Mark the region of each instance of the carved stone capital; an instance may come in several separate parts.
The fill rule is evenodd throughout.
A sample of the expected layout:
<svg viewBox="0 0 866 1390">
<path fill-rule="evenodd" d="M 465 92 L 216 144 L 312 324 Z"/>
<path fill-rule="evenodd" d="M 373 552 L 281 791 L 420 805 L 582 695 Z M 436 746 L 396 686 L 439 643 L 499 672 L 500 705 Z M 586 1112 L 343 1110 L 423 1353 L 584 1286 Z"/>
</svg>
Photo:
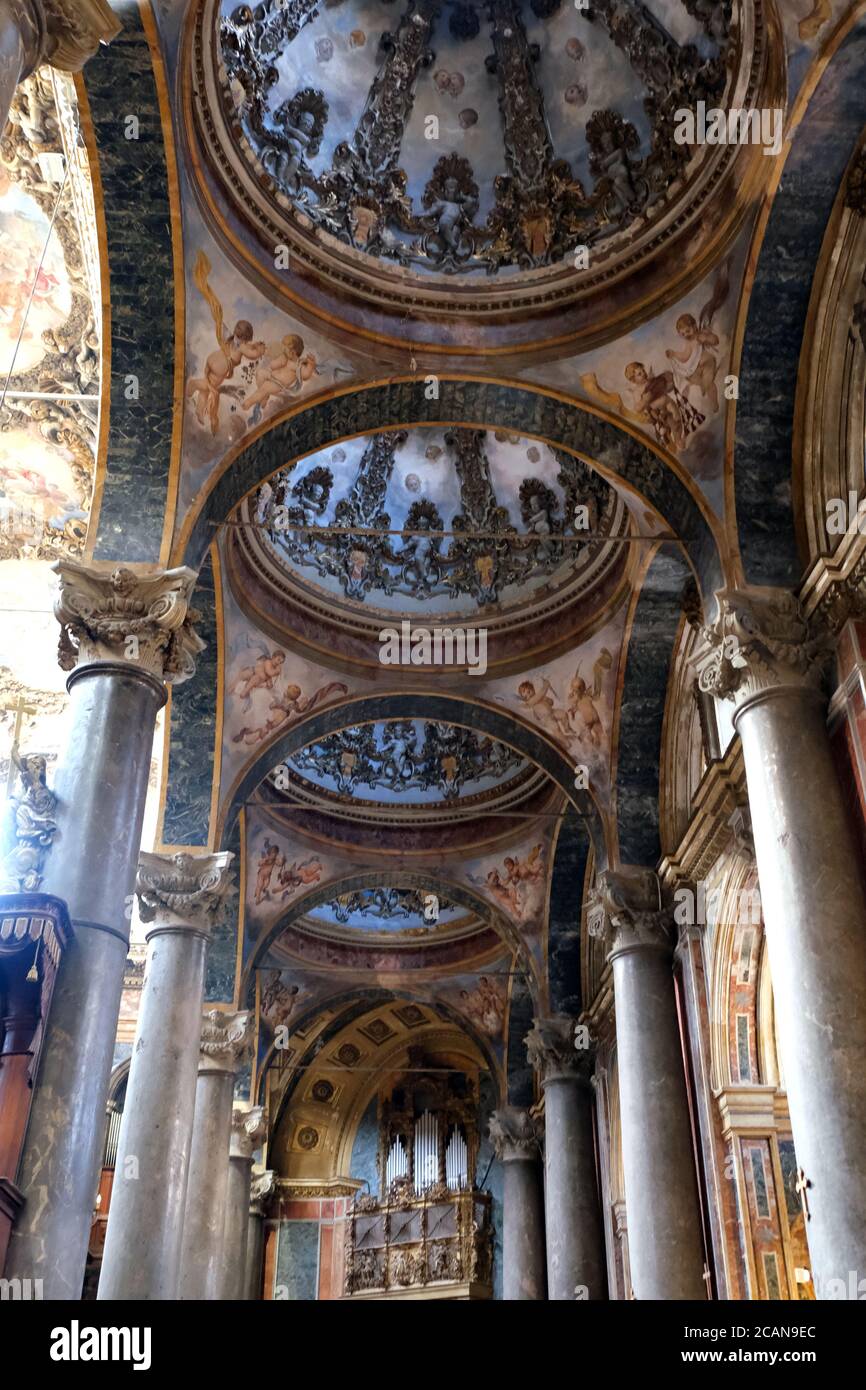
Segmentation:
<svg viewBox="0 0 866 1390">
<path fill-rule="evenodd" d="M 247 1161 L 251 1161 L 254 1153 L 261 1145 L 267 1133 L 267 1126 L 263 1106 L 251 1106 L 244 1109 L 235 1108 L 232 1113 L 232 1120 L 230 1142 L 230 1157 Z"/>
<path fill-rule="evenodd" d="M 264 1217 L 265 1207 L 275 1189 L 276 1175 L 273 1170 L 267 1170 L 252 1174 L 249 1211 L 251 1216 Z"/>
<path fill-rule="evenodd" d="M 230 853 L 195 855 L 183 852 L 167 855 L 142 852 L 140 856 L 136 885 L 142 922 L 155 924 L 151 931 L 190 928 L 206 933 L 213 925 L 233 887 L 229 869 L 234 856 Z"/>
<path fill-rule="evenodd" d="M 61 560 L 53 567 L 60 580 L 53 610 L 61 627 L 58 657 L 61 669 L 69 671 L 94 662 L 121 662 L 168 683 L 179 683 L 193 676 L 196 656 L 205 646 L 192 627 L 198 616 L 189 606 L 197 575 L 189 568 L 159 570 L 150 574 L 136 574 L 127 569 L 100 570 L 69 560 Z"/>
<path fill-rule="evenodd" d="M 234 1074 L 239 1070 L 251 1047 L 253 1028 L 253 1014 L 249 1011 L 229 1013 L 213 1008 L 203 1015 L 200 1048 L 199 1071 L 220 1071 Z"/>
<path fill-rule="evenodd" d="M 559 1080 L 589 1080 L 593 1069 L 595 1049 L 592 1043 L 587 1046 L 578 1045 L 588 1039 L 587 1029 L 583 1029 L 577 1034 L 577 1020 L 564 1014 L 534 1019 L 532 1030 L 526 1035 L 525 1042 L 530 1063 L 541 1075 L 543 1084 Z"/>
<path fill-rule="evenodd" d="M 622 866 L 616 870 L 605 870 L 600 874 L 590 895 L 588 922 L 590 934 L 605 938 L 610 960 L 619 954 L 644 949 L 660 950 L 671 954 L 673 948 L 673 926 L 670 912 L 662 907 L 659 881 L 655 871 L 635 866 Z"/>
<path fill-rule="evenodd" d="M 107 0 L 34 0 L 43 18 L 45 34 L 40 59 L 60 69 L 71 72 L 80 71 L 88 60 L 96 53 L 101 43 L 108 43 L 120 33 L 122 26 Z"/>
<path fill-rule="evenodd" d="M 497 1157 L 503 1161 L 525 1160 L 537 1158 L 539 1154 L 538 1136 L 530 1111 L 507 1104 L 491 1114 L 489 1125 L 489 1135 Z"/>
<path fill-rule="evenodd" d="M 833 647 L 828 633 L 815 630 L 808 621 L 798 598 L 792 592 L 778 588 L 753 586 L 741 589 L 727 589 L 716 592 L 718 613 L 713 623 L 701 629 L 702 640 L 695 654 L 700 689 L 716 697 L 733 700 L 738 711 L 754 698 L 788 688 L 819 689 L 823 671 Z"/>
</svg>

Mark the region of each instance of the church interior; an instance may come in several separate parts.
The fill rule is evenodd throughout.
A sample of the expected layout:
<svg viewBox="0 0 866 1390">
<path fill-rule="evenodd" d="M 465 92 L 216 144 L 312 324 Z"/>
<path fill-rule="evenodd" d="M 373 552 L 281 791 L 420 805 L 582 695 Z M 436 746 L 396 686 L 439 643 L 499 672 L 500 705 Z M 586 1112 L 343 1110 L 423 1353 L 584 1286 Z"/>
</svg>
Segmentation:
<svg viewBox="0 0 866 1390">
<path fill-rule="evenodd" d="M 866 1296 L 866 506 L 866 0 L 0 0 L 0 778 L 0 1272 L 3 1297 L 71 1301 L 820 1301 Z"/>
</svg>

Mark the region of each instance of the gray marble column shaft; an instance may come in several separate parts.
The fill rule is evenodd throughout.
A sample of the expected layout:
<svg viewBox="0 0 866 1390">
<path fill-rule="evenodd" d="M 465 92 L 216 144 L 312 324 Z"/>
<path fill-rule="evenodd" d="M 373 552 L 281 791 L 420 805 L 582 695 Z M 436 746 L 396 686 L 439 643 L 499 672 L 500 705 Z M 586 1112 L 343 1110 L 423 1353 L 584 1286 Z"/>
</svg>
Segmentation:
<svg viewBox="0 0 866 1390">
<path fill-rule="evenodd" d="M 638 1300 L 706 1300 L 703 1239 L 690 1119 L 672 970 L 672 914 L 660 909 L 658 881 L 653 871 L 625 867 L 617 871 L 604 871 L 595 892 L 596 908 L 604 912 L 614 979 L 622 1150 L 632 1287 Z"/>
<path fill-rule="evenodd" d="M 503 1166 L 503 1299 L 507 1301 L 546 1300 L 544 1209 L 541 1165 L 533 1121 L 528 1111 L 512 1106 L 504 1106 L 492 1114 L 490 1124 L 490 1136 Z"/>
<path fill-rule="evenodd" d="M 262 1299 L 264 1248 L 264 1228 L 265 1206 L 275 1186 L 275 1174 L 272 1170 L 253 1172 L 251 1186 L 249 1208 L 249 1225 L 246 1248 L 245 1296 L 246 1300 L 258 1300 Z"/>
<path fill-rule="evenodd" d="M 151 921 L 141 1004 L 118 1144 L 117 1159 L 98 1293 L 99 1299 L 172 1300 L 178 1297 L 182 1233 L 193 1123 L 200 1038 L 206 949 L 213 919 L 219 911 L 229 885 L 227 870 L 232 855 L 144 855 L 141 861 L 137 885 L 142 919 Z"/>
<path fill-rule="evenodd" d="M 743 708 L 735 720 L 742 739 L 780 1048 L 798 1165 L 808 1181 L 806 1231 L 818 1297 L 832 1297 L 850 1285 L 850 1271 L 856 1271 L 855 1284 L 866 1277 L 866 909 L 851 820 L 855 810 L 846 810 L 830 752 L 823 708 L 811 691 L 791 692 Z"/>
<path fill-rule="evenodd" d="M 188 602 L 196 576 L 189 570 L 161 571 L 142 577 L 125 570 L 110 572 L 63 560 L 55 567 L 61 579 L 54 610 L 61 625 L 61 666 L 71 670 L 68 738 L 55 778 L 58 831 L 45 865 L 43 889 L 67 901 L 74 936 L 61 962 L 48 1019 L 18 1179 L 26 1204 L 11 1236 L 6 1275 L 42 1279 L 46 1299 L 80 1298 L 104 1136 L 106 1106 L 127 949 L 133 892 L 157 712 L 165 700 L 164 681 L 186 679 L 194 669 L 194 655 L 203 646 L 188 624 Z"/>
<path fill-rule="evenodd" d="M 223 1300 L 241 1300 L 246 1297 L 247 1259 L 253 1154 L 263 1141 L 266 1132 L 262 1107 L 251 1107 L 247 1109 L 234 1109 L 232 1120 L 223 1245 L 223 1266 L 221 1296 Z"/>
<path fill-rule="evenodd" d="M 42 1279 L 46 1298 L 80 1298 L 104 1135 L 105 1114 L 128 942 L 129 916 L 148 780 L 156 715 L 164 699 L 163 686 L 152 677 L 117 665 L 83 667 L 70 681 L 71 710 L 68 742 L 55 779 L 60 830 L 46 868 L 44 889 L 66 900 L 74 935 L 61 963 L 48 1020 L 18 1181 L 27 1203 L 12 1233 L 6 1273 Z"/>
<path fill-rule="evenodd" d="M 248 1048 L 250 1039 L 250 1014 L 226 1015 L 214 1010 L 206 1015 L 196 1089 L 192 1141 L 182 1242 L 180 1286 L 180 1298 L 185 1301 L 221 1299 L 223 1293 L 225 1234 L 229 1188 L 229 1159 L 235 1077 Z"/>
<path fill-rule="evenodd" d="M 702 689 L 735 702 L 734 724 L 741 737 L 780 1048 L 804 1203 L 813 1282 L 819 1298 L 850 1298 L 866 1274 L 866 899 L 854 825 L 859 809 L 844 802 L 831 751 L 821 679 L 831 652 L 830 638 L 807 619 L 797 597 L 783 590 L 756 587 L 718 592 L 716 621 L 702 632 L 707 646 L 697 659 Z"/>
<path fill-rule="evenodd" d="M 575 1045 L 575 1020 L 562 1015 L 538 1020 L 526 1040 L 530 1059 L 541 1075 L 545 1099 L 545 1216 L 548 1300 L 607 1299 L 606 1253 L 596 1171 L 591 1080 L 594 1052 L 590 1046 L 579 1050 Z"/>
</svg>

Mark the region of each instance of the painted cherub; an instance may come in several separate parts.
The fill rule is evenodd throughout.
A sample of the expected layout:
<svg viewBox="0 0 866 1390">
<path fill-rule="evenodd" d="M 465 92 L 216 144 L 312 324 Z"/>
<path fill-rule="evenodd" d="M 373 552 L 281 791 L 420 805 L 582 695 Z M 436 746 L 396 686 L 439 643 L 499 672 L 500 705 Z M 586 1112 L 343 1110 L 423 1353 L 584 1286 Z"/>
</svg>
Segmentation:
<svg viewBox="0 0 866 1390">
<path fill-rule="evenodd" d="M 282 892 L 283 900 L 292 895 L 297 888 L 317 883 L 320 879 L 324 868 L 321 863 L 314 855 L 299 863 L 293 863 L 289 866 L 281 865 L 278 875 L 278 882 Z"/>
<path fill-rule="evenodd" d="M 604 737 L 604 729 L 600 715 L 586 682 L 578 670 L 573 676 L 568 689 L 568 708 L 572 729 L 581 740 L 586 739 L 595 747 L 600 747 Z"/>
<path fill-rule="evenodd" d="M 309 697 L 304 697 L 300 686 L 290 682 L 286 687 L 282 697 L 271 701 L 269 718 L 261 726 L 245 726 L 233 737 L 233 741 L 251 747 L 264 741 L 276 730 L 309 712 L 333 693 L 348 693 L 348 688 L 343 682 L 331 682 L 320 688 Z"/>
<path fill-rule="evenodd" d="M 242 401 L 243 409 L 251 411 L 250 424 L 256 424 L 270 401 L 284 396 L 298 394 L 318 370 L 316 355 L 311 352 L 304 352 L 304 341 L 299 335 L 291 334 L 283 337 L 279 344 L 271 345 L 265 350 L 264 359 L 256 372 L 256 389 Z"/>
<path fill-rule="evenodd" d="M 281 855 L 278 846 L 266 838 L 258 861 L 254 899 L 257 906 L 270 895 L 270 885 L 274 870 L 285 864 L 285 857 Z"/>
<path fill-rule="evenodd" d="M 669 371 L 659 374 L 651 374 L 642 362 L 634 361 L 626 366 L 624 374 L 632 387 L 635 408 L 639 416 L 652 424 L 656 437 L 661 444 L 678 453 L 684 446 L 687 438 L 706 418 L 685 400 L 675 386 L 673 372 Z"/>
<path fill-rule="evenodd" d="M 187 383 L 186 398 L 194 403 L 197 421 L 203 426 L 208 422 L 213 436 L 217 435 L 219 427 L 219 414 L 221 399 L 224 394 L 239 394 L 240 388 L 229 385 L 236 369 L 245 360 L 255 361 L 262 357 L 266 349 L 264 342 L 254 339 L 254 330 L 247 320 L 239 320 L 232 331 L 207 358 L 203 377 L 193 378 Z"/>
<path fill-rule="evenodd" d="M 573 737 L 568 711 L 555 705 L 556 695 L 547 677 L 542 676 L 540 686 L 537 692 L 533 681 L 523 680 L 518 687 L 517 695 L 526 708 L 541 725 L 555 736 L 563 737 L 567 742 Z"/>
<path fill-rule="evenodd" d="M 683 314 L 676 320 L 676 331 L 686 344 L 684 350 L 666 349 L 666 356 L 671 363 L 675 383 L 685 400 L 689 401 L 692 386 L 698 386 L 705 401 L 709 400 L 714 414 L 719 408 L 719 396 L 715 380 L 718 370 L 718 359 L 711 349 L 719 346 L 720 338 L 708 327 L 700 327 L 692 314 Z"/>
<path fill-rule="evenodd" d="M 243 667 L 229 688 L 229 693 L 238 695 L 243 701 L 243 712 L 248 711 L 251 705 L 253 692 L 258 689 L 272 689 L 281 673 L 286 657 L 284 652 L 278 649 L 260 656 L 253 665 Z"/>
</svg>

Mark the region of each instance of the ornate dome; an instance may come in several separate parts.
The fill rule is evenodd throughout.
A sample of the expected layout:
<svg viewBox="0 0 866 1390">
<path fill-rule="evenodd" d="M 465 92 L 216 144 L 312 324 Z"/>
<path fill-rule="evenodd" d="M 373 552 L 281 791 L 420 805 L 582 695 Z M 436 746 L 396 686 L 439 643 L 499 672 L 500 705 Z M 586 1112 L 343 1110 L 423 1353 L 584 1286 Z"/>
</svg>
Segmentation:
<svg viewBox="0 0 866 1390">
<path fill-rule="evenodd" d="M 346 299 L 367 309 L 363 327 L 392 337 L 447 344 L 456 320 L 497 326 L 487 344 L 514 342 L 520 320 L 606 296 L 605 315 L 629 309 L 627 293 L 610 300 L 612 282 L 661 257 L 665 286 L 696 268 L 708 246 L 725 233 L 718 207 L 708 216 L 707 199 L 735 171 L 740 184 L 756 150 L 677 142 L 677 113 L 703 102 L 710 108 L 753 104 L 768 79 L 761 0 L 742 6 L 745 23 L 734 25 L 730 0 L 597 0 L 586 10 L 555 0 L 270 0 L 258 5 L 202 0 L 194 22 L 192 97 L 197 136 L 208 163 L 207 183 L 228 198 L 240 225 L 256 233 L 261 271 L 290 295 L 296 274 L 328 314 L 360 323 Z M 592 320 L 561 322 L 553 331 L 599 335 L 599 312 Z M 402 318 L 422 312 L 428 325 L 388 324 L 397 310 Z M 739 200 L 730 201 L 721 218 L 736 218 Z M 236 252 L 251 249 L 233 236 Z"/>
<path fill-rule="evenodd" d="M 524 625 L 529 616 L 550 617 L 576 605 L 606 601 L 621 572 L 627 547 L 606 542 L 627 536 L 629 511 L 615 489 L 576 457 L 505 431 L 418 428 L 355 438 L 277 474 L 242 505 L 232 540 L 249 579 L 238 586 L 247 594 L 253 581 L 280 595 L 284 618 L 289 599 L 300 609 L 326 614 L 344 629 L 376 640 L 386 618 L 482 614 L 492 633 Z"/>
</svg>

